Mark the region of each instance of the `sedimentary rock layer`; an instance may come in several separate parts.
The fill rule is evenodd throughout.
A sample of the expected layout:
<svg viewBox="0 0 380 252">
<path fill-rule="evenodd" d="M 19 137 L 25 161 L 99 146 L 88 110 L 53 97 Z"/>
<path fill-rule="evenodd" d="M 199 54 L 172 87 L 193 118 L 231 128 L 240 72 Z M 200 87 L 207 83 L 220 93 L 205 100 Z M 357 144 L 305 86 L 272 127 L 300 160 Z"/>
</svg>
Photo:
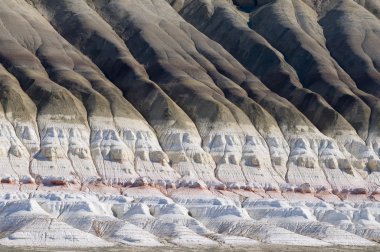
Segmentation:
<svg viewBox="0 0 380 252">
<path fill-rule="evenodd" d="M 85 244 L 94 239 L 101 245 L 137 240 L 157 245 L 164 239 L 183 245 L 190 241 L 211 245 L 234 243 L 251 244 L 258 242 L 284 243 L 289 237 L 315 245 L 341 244 L 327 238 L 332 232 L 348 237 L 355 234 L 358 244 L 380 240 L 377 213 L 362 213 L 346 222 L 348 208 L 362 209 L 365 205 L 329 205 L 331 201 L 354 200 L 376 201 L 380 192 L 380 41 L 380 3 L 366 0 L 59 0 L 0 0 L 0 180 L 4 189 L 27 191 L 31 196 L 16 193 L 14 202 L 4 204 L 4 214 L 15 205 L 31 209 L 30 225 L 25 222 L 9 233 L 19 238 L 30 231 L 34 217 L 41 221 L 41 233 L 61 234 L 59 230 L 64 229 Z M 46 192 L 37 197 L 29 190 L 66 190 L 79 192 L 111 190 L 122 198 L 102 200 L 93 194 L 78 196 L 78 207 L 64 196 L 62 210 L 54 210 Z M 118 194 L 140 188 L 158 191 L 167 199 L 166 205 L 132 203 Z M 86 205 L 87 198 L 100 208 L 119 200 L 125 203 L 101 213 Z M 285 201 L 291 198 L 303 201 L 304 193 L 313 200 L 300 206 Z M 302 215 L 294 222 L 285 222 L 275 216 Z M 185 203 L 187 189 L 191 195 L 199 189 L 200 195 Z M 221 194 L 227 197 L 228 203 L 216 204 Z M 14 239 L 6 235 L 3 244 L 13 245 Z M 131 228 L 141 228 L 141 234 L 130 233 Z M 270 197 L 281 201 L 254 201 Z M 182 225 L 168 225 L 174 219 Z"/>
<path fill-rule="evenodd" d="M 189 188 L 170 189 L 162 191 L 152 186 L 125 188 L 119 193 L 103 188 L 98 192 L 68 192 L 68 187 L 64 190 L 52 192 L 42 189 L 35 191 L 13 191 L 8 187 L 8 192 L 3 191 L 0 196 L 0 228 L 1 232 L 0 245 L 7 246 L 64 247 L 106 247 L 118 245 L 166 247 L 178 246 L 193 247 L 252 248 L 252 246 L 258 248 L 266 244 L 300 246 L 375 246 L 379 239 L 379 223 L 380 207 L 378 202 L 354 201 L 339 202 L 334 198 L 321 200 L 310 193 L 303 193 L 303 201 L 294 193 L 279 194 L 276 199 L 262 192 L 252 192 L 235 190 L 231 192 Z"/>
</svg>

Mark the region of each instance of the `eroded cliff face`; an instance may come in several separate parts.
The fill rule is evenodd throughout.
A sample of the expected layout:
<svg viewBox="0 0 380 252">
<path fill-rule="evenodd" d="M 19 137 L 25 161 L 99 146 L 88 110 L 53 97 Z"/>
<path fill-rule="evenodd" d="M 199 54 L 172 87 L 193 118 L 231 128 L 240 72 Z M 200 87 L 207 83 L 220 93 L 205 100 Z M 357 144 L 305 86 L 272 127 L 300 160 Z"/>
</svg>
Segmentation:
<svg viewBox="0 0 380 252">
<path fill-rule="evenodd" d="M 129 0 L 97 1 L 1 1 L 1 77 L 4 137 L 3 163 L 11 163 L 2 172 L 3 180 L 37 183 L 45 185 L 69 183 L 81 187 L 101 182 L 107 185 L 130 185 L 145 182 L 166 187 L 198 186 L 217 188 L 255 188 L 282 190 L 308 183 L 316 190 L 341 191 L 345 189 L 373 191 L 377 186 L 379 165 L 379 126 L 378 117 L 379 99 L 376 93 L 377 28 L 376 5 L 352 1 L 264 1 L 135 1 Z M 355 25 L 345 28 L 344 18 L 352 18 Z M 357 64 L 360 58 L 370 63 Z M 361 44 L 356 39 L 363 33 Z"/>
<path fill-rule="evenodd" d="M 320 245 L 332 243 L 321 237 L 331 231 L 322 222 L 333 224 L 339 213 L 330 218 L 321 212 L 309 214 L 310 209 L 320 208 L 343 212 L 338 205 L 310 205 L 294 209 L 293 205 L 284 206 L 293 214 L 307 217 L 302 223 L 324 231 L 319 234 L 302 233 L 294 223 L 277 222 L 272 218 L 270 227 L 248 221 L 256 218 L 262 220 L 286 213 L 276 210 L 278 202 L 257 203 L 254 199 L 271 197 L 281 200 L 309 199 L 327 201 L 338 201 L 347 199 L 376 200 L 380 191 L 380 23 L 380 3 L 368 0 L 125 0 L 0 0 L 0 178 L 4 189 L 31 190 L 66 190 L 123 194 L 141 188 L 158 191 L 168 202 L 153 211 L 159 215 L 174 214 L 184 226 L 165 231 L 174 235 L 171 239 L 194 239 L 203 244 L 228 244 L 228 238 L 215 235 L 224 232 L 240 242 L 250 244 L 252 240 L 281 242 L 268 234 L 276 227 L 289 233 L 313 237 L 310 243 Z M 93 219 L 100 218 L 119 226 L 110 233 L 108 241 L 119 242 L 129 235 L 123 221 L 133 219 L 132 223 L 144 229 L 151 244 L 159 244 L 160 229 L 174 216 L 153 218 L 146 205 L 128 204 L 103 214 L 93 218 L 84 226 L 75 226 L 77 216 L 65 215 L 63 222 L 78 229 L 72 234 L 86 241 L 93 239 L 88 234 Z M 344 231 L 354 233 L 375 241 L 380 229 L 368 225 L 360 229 L 355 226 L 359 216 L 350 225 L 339 222 Z M 53 209 L 44 193 L 25 203 L 40 214 L 50 216 Z M 224 214 L 236 216 L 227 224 L 237 227 L 226 232 L 222 222 Z M 95 197 L 89 200 L 99 208 L 110 205 Z M 214 206 L 222 194 L 227 201 L 219 208 Z M 72 208 L 75 204 L 62 195 L 65 207 Z M 259 237 L 258 230 L 266 230 L 268 236 Z M 260 204 L 271 210 L 263 215 Z M 61 229 L 59 222 L 48 228 Z M 378 224 L 378 214 L 370 213 Z M 17 203 L 25 196 L 17 194 Z"/>
</svg>

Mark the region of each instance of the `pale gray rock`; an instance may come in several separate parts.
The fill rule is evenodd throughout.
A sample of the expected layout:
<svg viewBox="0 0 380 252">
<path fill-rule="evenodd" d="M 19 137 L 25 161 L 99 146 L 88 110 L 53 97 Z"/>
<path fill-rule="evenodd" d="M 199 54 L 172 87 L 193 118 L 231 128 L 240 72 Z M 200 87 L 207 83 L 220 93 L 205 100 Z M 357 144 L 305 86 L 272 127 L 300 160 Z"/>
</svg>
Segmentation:
<svg viewBox="0 0 380 252">
<path fill-rule="evenodd" d="M 379 209 L 380 191 L 380 52 L 378 47 L 380 26 L 378 1 L 362 0 L 9 0 L 2 0 L 0 8 L 0 245 L 12 246 L 81 247 L 117 245 L 158 246 L 172 245 L 190 247 L 258 246 L 263 243 L 283 245 L 327 246 L 333 245 L 371 246 L 380 241 Z"/>
</svg>

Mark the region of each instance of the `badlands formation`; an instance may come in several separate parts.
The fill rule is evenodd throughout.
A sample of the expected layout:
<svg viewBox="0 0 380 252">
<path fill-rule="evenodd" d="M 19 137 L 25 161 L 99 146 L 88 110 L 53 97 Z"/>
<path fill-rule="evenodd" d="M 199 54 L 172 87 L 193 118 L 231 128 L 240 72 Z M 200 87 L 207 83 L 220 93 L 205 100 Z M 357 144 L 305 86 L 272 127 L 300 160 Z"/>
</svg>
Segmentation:
<svg viewBox="0 0 380 252">
<path fill-rule="evenodd" d="M 267 244 L 315 246 L 377 246 L 380 238 L 380 0 L 0 0 L 0 246 L 78 247 L 128 245 L 136 246 L 239 247 Z"/>
</svg>

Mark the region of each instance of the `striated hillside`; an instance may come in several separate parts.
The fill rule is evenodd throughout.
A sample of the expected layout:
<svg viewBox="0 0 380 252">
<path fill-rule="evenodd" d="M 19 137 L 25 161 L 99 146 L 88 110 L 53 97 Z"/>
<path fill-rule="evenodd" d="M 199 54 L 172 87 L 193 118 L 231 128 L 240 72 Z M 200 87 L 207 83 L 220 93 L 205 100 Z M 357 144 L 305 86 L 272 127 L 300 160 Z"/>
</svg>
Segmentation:
<svg viewBox="0 0 380 252">
<path fill-rule="evenodd" d="M 74 246 L 107 246 L 117 243 L 159 246 L 168 242 L 183 246 L 252 245 L 261 243 L 311 245 L 372 245 L 380 239 L 380 194 L 380 0 L 0 0 L 0 176 L 2 188 L 0 195 L 0 244 L 11 245 Z M 38 223 L 38 233 L 32 228 Z"/>
</svg>

